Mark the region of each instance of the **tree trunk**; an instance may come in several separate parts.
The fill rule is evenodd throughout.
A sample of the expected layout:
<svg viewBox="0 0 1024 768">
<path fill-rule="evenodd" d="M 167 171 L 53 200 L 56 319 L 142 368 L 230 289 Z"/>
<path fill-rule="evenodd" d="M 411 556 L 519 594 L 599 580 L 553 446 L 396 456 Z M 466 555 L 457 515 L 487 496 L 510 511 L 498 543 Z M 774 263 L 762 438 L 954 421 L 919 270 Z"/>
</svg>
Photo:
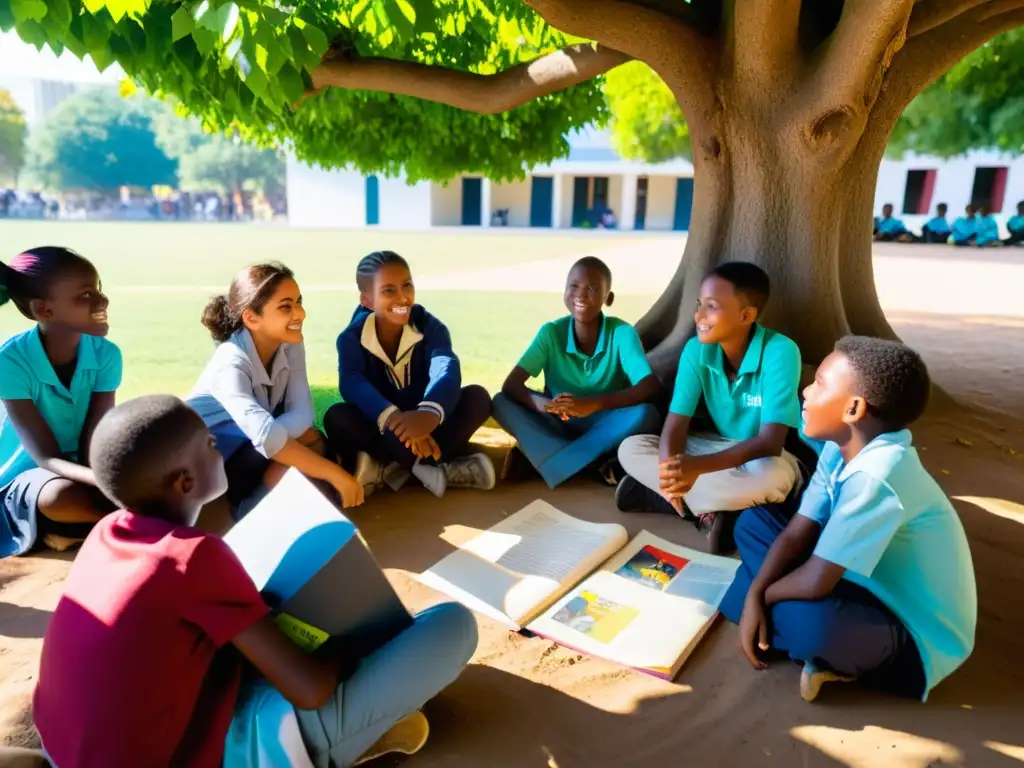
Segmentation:
<svg viewBox="0 0 1024 768">
<path fill-rule="evenodd" d="M 762 322 L 797 341 L 806 364 L 818 364 L 831 350 L 836 340 L 849 333 L 894 337 L 878 303 L 873 277 L 871 223 L 876 179 L 884 145 L 865 136 L 844 162 L 829 165 L 797 139 L 787 141 L 770 127 L 759 129 L 748 116 L 742 125 L 718 131 L 723 143 L 711 140 L 711 151 L 696 152 L 693 222 L 680 266 L 660 299 L 637 325 L 655 371 L 664 379 L 673 377 L 681 350 L 694 331 L 693 314 L 703 276 L 721 262 L 737 260 L 753 262 L 765 269 L 772 281 L 772 292 Z"/>
</svg>

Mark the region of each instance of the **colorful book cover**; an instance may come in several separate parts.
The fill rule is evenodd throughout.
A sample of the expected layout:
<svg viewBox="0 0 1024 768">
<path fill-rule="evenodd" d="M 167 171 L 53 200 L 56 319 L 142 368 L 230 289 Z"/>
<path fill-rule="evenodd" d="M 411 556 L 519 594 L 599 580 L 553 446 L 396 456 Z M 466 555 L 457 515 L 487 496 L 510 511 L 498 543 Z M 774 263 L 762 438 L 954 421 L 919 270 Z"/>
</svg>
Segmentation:
<svg viewBox="0 0 1024 768">
<path fill-rule="evenodd" d="M 602 598 L 593 592 L 585 590 L 569 601 L 551 617 L 555 620 L 597 641 L 606 644 L 610 643 L 635 619 L 639 616 L 639 611 L 632 607 L 620 604 L 606 598 Z"/>
<path fill-rule="evenodd" d="M 617 570 L 617 574 L 656 590 L 663 591 L 673 579 L 690 561 L 684 558 L 666 552 L 650 545 L 646 545 L 626 563 Z"/>
<path fill-rule="evenodd" d="M 329 639 L 329 635 L 321 630 L 286 613 L 279 613 L 274 618 L 275 622 L 282 631 L 299 646 L 309 652 L 314 651 Z"/>
</svg>

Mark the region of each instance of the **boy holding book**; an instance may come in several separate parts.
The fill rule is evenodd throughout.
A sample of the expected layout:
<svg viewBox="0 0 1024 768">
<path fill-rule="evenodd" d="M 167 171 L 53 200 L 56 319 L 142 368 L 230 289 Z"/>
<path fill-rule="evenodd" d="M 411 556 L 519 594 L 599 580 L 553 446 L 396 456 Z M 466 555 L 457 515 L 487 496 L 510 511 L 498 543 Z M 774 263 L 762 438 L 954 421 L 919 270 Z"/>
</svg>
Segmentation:
<svg viewBox="0 0 1024 768">
<path fill-rule="evenodd" d="M 476 625 L 468 610 L 449 603 L 418 614 L 413 626 L 363 660 L 351 676 L 339 683 L 343 662 L 327 643 L 315 654 L 306 654 L 276 626 L 253 582 L 224 542 L 193 527 L 202 506 L 225 492 L 227 483 L 222 459 L 200 416 L 175 397 L 150 395 L 114 408 L 97 426 L 91 445 L 91 465 L 101 490 L 124 509 L 105 517 L 90 533 L 68 575 L 64 593 L 47 627 L 33 709 L 37 728 L 51 764 L 61 768 L 127 766 L 218 766 L 351 765 L 386 751 L 415 752 L 426 740 L 427 724 L 417 708 L 457 677 L 476 647 Z M 249 740 L 232 739 L 225 753 L 226 737 L 270 709 L 289 715 L 272 729 L 251 728 Z M 239 700 L 243 657 L 265 678 L 256 699 Z"/>
<path fill-rule="evenodd" d="M 757 670 L 767 666 L 758 653 L 774 648 L 804 663 L 800 692 L 805 701 L 815 699 L 823 683 L 860 678 L 894 692 L 926 699 L 930 689 L 960 666 L 973 649 L 977 616 L 977 596 L 972 559 L 963 527 L 947 497 L 921 464 L 908 428 L 924 411 L 930 387 L 927 369 L 918 354 L 898 342 L 847 336 L 817 370 L 814 382 L 804 390 L 804 433 L 809 440 L 825 441 L 817 467 L 796 514 L 788 523 L 775 507 L 763 506 L 745 511 L 734 530 L 742 564 L 719 610 L 739 625 L 743 652 Z"/>
<path fill-rule="evenodd" d="M 695 318 L 698 335 L 688 341 L 681 355 L 670 410 L 661 435 L 640 435 L 623 440 L 617 455 L 626 474 L 616 490 L 616 504 L 621 511 L 673 509 L 681 515 L 693 514 L 708 531 L 710 552 L 717 552 L 728 547 L 728 527 L 736 516 L 721 513 L 738 512 L 758 504 L 784 501 L 799 477 L 797 460 L 783 449 L 789 429 L 799 427 L 798 391 L 801 366 L 799 349 L 792 340 L 757 323 L 770 294 L 769 277 L 755 264 L 731 261 L 716 268 L 702 282 Z M 691 423 L 702 403 L 716 434 L 692 434 Z"/>
</svg>

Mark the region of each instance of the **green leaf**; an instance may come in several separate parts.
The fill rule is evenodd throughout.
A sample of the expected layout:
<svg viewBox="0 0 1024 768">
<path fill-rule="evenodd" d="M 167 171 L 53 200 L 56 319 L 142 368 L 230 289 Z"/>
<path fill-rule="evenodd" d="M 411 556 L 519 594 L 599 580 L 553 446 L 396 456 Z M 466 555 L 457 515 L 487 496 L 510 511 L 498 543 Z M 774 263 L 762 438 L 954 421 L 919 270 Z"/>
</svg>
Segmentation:
<svg viewBox="0 0 1024 768">
<path fill-rule="evenodd" d="M 269 81 L 266 75 L 257 67 L 253 66 L 245 76 L 244 81 L 246 85 L 252 92 L 255 96 L 259 97 L 266 91 Z"/>
<path fill-rule="evenodd" d="M 307 25 L 302 28 L 301 32 L 308 43 L 310 48 L 316 56 L 318 60 L 322 58 L 329 48 L 329 42 L 326 35 L 318 28 L 312 25 Z"/>
<path fill-rule="evenodd" d="M 408 0 L 388 0 L 387 14 L 392 26 L 401 42 L 407 42 L 413 38 L 415 31 L 416 11 Z"/>
<path fill-rule="evenodd" d="M 46 16 L 47 22 L 51 22 L 61 31 L 66 31 L 70 24 L 72 19 L 72 14 L 70 5 L 68 0 L 49 0 L 43 4 L 46 5 L 48 10 Z"/>
<path fill-rule="evenodd" d="M 47 4 L 41 0 L 10 0 L 11 11 L 17 22 L 34 21 L 40 21 L 47 15 Z"/>
<path fill-rule="evenodd" d="M 195 42 L 196 46 L 200 53 L 204 58 L 208 56 L 216 45 L 218 38 L 215 32 L 197 26 L 192 33 L 192 38 Z"/>
<path fill-rule="evenodd" d="M 101 7 L 105 7 L 115 21 L 119 21 L 125 16 L 141 17 L 145 12 L 149 4 L 149 0 L 101 0 L 98 4 Z M 96 0 L 85 0 L 86 7 L 96 13 L 100 8 L 93 9 L 89 6 L 97 5 Z"/>
<path fill-rule="evenodd" d="M 172 40 L 176 42 L 182 38 L 192 33 L 195 27 L 195 22 L 191 14 L 183 4 L 175 12 L 172 17 Z"/>
<path fill-rule="evenodd" d="M 288 28 L 288 37 L 291 43 L 293 51 L 293 61 L 300 65 L 305 69 L 311 71 L 320 64 L 321 57 L 311 50 L 305 37 L 295 25 Z"/>
<path fill-rule="evenodd" d="M 91 50 L 89 55 L 95 65 L 100 72 L 105 71 L 114 61 L 113 51 L 106 47 L 102 47 L 95 50 Z"/>
<path fill-rule="evenodd" d="M 110 29 L 96 17 L 89 14 L 81 15 L 82 38 L 88 52 L 97 52 L 106 48 L 110 35 Z"/>
<path fill-rule="evenodd" d="M 262 56 L 257 49 L 257 58 L 261 66 L 270 77 L 275 76 L 288 59 L 270 26 L 264 23 L 258 24 L 253 34 L 256 43 L 263 51 Z"/>
<path fill-rule="evenodd" d="M 196 25 L 214 33 L 222 40 L 227 40 L 235 30 L 239 20 L 239 8 L 231 1 L 215 7 L 211 4 L 205 3 L 199 7 L 202 11 L 196 18 Z"/>
<path fill-rule="evenodd" d="M 285 65 L 280 71 L 277 76 L 277 80 L 280 86 L 283 91 L 288 103 L 295 103 L 302 97 L 305 91 L 305 85 L 300 74 L 295 68 L 290 65 Z"/>
</svg>

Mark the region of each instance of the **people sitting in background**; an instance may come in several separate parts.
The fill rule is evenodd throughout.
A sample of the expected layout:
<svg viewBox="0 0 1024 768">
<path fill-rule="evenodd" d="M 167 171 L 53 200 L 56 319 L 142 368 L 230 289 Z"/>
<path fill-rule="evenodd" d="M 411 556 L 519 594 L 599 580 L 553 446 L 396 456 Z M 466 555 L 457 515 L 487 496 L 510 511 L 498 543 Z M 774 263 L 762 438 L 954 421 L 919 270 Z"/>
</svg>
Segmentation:
<svg viewBox="0 0 1024 768">
<path fill-rule="evenodd" d="M 875 241 L 884 242 L 910 242 L 913 238 L 901 220 L 893 216 L 893 205 L 888 203 L 883 206 L 881 218 L 876 221 L 874 236 Z"/>
<path fill-rule="evenodd" d="M 1024 245 L 1024 201 L 1017 203 L 1017 213 L 1007 221 L 1007 227 L 1009 235 L 1003 242 L 1007 245 Z"/>
<path fill-rule="evenodd" d="M 600 226 L 605 229 L 613 229 L 617 228 L 617 219 L 613 210 L 609 209 L 602 214 L 600 221 Z"/>
<path fill-rule="evenodd" d="M 390 751 L 416 752 L 428 738 L 428 723 L 418 709 L 459 675 L 476 648 L 477 628 L 470 610 L 453 603 L 436 605 L 416 615 L 413 625 L 355 665 L 330 641 L 311 654 L 294 643 L 276 624 L 255 584 L 224 540 L 193 527 L 203 506 L 227 491 L 228 481 L 216 441 L 197 414 L 172 395 L 153 395 L 133 400 L 107 413 L 97 426 L 89 454 L 98 487 L 122 509 L 98 522 L 71 568 L 44 637 L 33 714 L 49 764 L 72 768 L 95 766 L 351 766 Z"/>
<path fill-rule="evenodd" d="M 616 504 L 621 511 L 666 511 L 695 517 L 701 527 L 707 529 L 709 552 L 720 552 L 730 548 L 731 529 L 738 512 L 760 504 L 784 502 L 800 478 L 797 460 L 784 449 L 787 433 L 801 424 L 798 392 L 801 369 L 800 351 L 794 341 L 758 323 L 771 292 L 768 274 L 750 262 L 728 262 L 717 267 L 702 281 L 695 317 L 697 336 L 689 340 L 681 354 L 669 414 L 660 435 L 639 435 L 622 441 L 618 454 L 625 476 L 616 490 Z M 705 429 L 696 428 L 705 413 L 708 418 Z"/>
<path fill-rule="evenodd" d="M 986 206 L 979 206 L 976 218 L 976 230 L 975 247 L 1000 247 L 1002 244 L 1000 236 L 998 223 Z"/>
<path fill-rule="evenodd" d="M 766 668 L 765 651 L 780 651 L 805 664 L 799 690 L 807 702 L 816 698 L 823 683 L 859 679 L 894 693 L 926 699 L 929 690 L 958 668 L 973 651 L 978 613 L 975 575 L 968 541 L 958 515 L 946 495 L 922 465 L 908 428 L 924 412 L 931 386 L 927 370 L 919 355 L 896 341 L 847 336 L 817 369 L 814 381 L 804 390 L 803 433 L 809 439 L 825 443 L 816 469 L 794 517 L 772 504 L 753 508 L 741 514 L 734 533 L 742 562 L 719 610 L 727 619 L 738 623 L 742 652 L 756 669 Z"/>
<path fill-rule="evenodd" d="M 353 477 L 326 456 L 326 440 L 314 426 L 314 406 L 307 375 L 302 327 L 306 316 L 299 287 L 290 269 L 279 263 L 248 266 L 236 274 L 227 293 L 210 300 L 201 319 L 218 345 L 187 401 L 206 423 L 224 460 L 228 479 L 227 500 L 236 519 L 242 518 L 282 478 L 289 467 L 294 467 L 310 478 L 324 481 L 339 495 L 345 507 L 357 506 L 363 502 L 363 490 Z"/>
<path fill-rule="evenodd" d="M 363 257 L 356 269 L 356 280 L 360 301 L 348 326 L 337 336 L 339 390 L 344 402 L 333 405 L 324 416 L 324 426 L 332 452 L 353 472 L 368 494 L 384 485 L 397 492 L 413 476 L 435 497 L 442 497 L 449 488 L 492 489 L 496 481 L 495 470 L 487 455 L 471 451 L 469 441 L 490 415 L 490 394 L 480 385 L 463 386 L 460 363 L 446 325 L 416 302 L 416 291 L 408 262 L 394 251 L 378 251 Z"/>
<path fill-rule="evenodd" d="M 519 442 L 508 454 L 502 475 L 505 480 L 529 470 L 528 461 L 552 489 L 588 468 L 595 468 L 608 483 L 616 479 L 610 462 L 622 441 L 632 435 L 658 430 L 661 419 L 653 403 L 661 387 L 649 364 L 637 333 L 631 325 L 602 311 L 615 300 L 611 288 L 612 274 L 605 263 L 594 257 L 583 257 L 570 269 L 563 299 L 569 314 L 542 326 L 494 399 L 494 418 Z M 527 386 L 528 379 L 544 375 L 544 394 L 536 392 Z"/>
<path fill-rule="evenodd" d="M 922 232 L 919 242 L 926 243 L 947 243 L 952 230 L 946 218 L 948 208 L 945 203 L 939 203 L 936 208 L 936 215 L 922 226 Z"/>
<path fill-rule="evenodd" d="M 968 204 L 965 209 L 965 215 L 956 219 L 953 224 L 952 228 L 951 241 L 953 245 L 962 247 L 973 245 L 976 237 L 976 229 L 975 206 L 972 204 Z"/>
</svg>

